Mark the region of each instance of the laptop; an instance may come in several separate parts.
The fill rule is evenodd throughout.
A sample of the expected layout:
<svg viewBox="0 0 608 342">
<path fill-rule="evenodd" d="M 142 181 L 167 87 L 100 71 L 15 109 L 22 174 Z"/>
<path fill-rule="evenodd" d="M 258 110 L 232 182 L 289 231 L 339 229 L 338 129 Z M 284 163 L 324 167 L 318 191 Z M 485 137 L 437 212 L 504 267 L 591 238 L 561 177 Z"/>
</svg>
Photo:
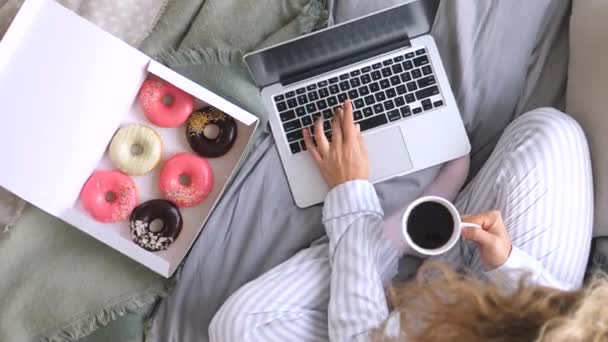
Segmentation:
<svg viewBox="0 0 608 342">
<path fill-rule="evenodd" d="M 370 162 L 371 181 L 375 183 L 421 170 L 465 155 L 470 152 L 470 144 L 435 42 L 430 32 L 440 0 L 419 0 L 413 1 L 248 54 L 244 58 L 251 74 L 261 91 L 262 100 L 269 115 L 269 121 L 296 206 L 303 208 L 323 202 L 329 190 L 306 149 L 303 138 L 303 129 L 311 129 L 316 118 L 323 118 L 325 134 L 331 140 L 333 112 L 348 99 L 352 100 L 355 120 L 360 126 L 367 145 Z"/>
</svg>

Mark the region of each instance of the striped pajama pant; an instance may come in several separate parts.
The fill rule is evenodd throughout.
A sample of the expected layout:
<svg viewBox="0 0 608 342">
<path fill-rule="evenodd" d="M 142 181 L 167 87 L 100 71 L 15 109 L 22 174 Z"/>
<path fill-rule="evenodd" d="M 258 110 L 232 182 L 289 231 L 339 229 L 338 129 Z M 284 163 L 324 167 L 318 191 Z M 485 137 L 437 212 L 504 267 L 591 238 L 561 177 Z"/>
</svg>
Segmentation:
<svg viewBox="0 0 608 342">
<path fill-rule="evenodd" d="M 573 287 L 581 287 L 589 253 L 592 231 L 593 197 L 592 178 L 588 148 L 584 134 L 576 122 L 564 114 L 552 109 L 539 109 L 517 118 L 506 130 L 485 166 L 457 197 L 455 203 L 461 213 L 476 213 L 497 209 L 501 211 L 513 244 L 537 260 L 547 272 L 560 281 Z M 310 247 L 243 287 L 230 297 L 213 319 L 209 331 L 211 341 L 328 341 L 331 334 L 328 330 L 328 304 L 330 300 L 330 278 L 332 273 L 327 243 Z M 456 247 L 441 257 L 451 263 L 468 269 L 482 277 L 483 269 L 476 245 L 461 241 Z M 388 278 L 395 273 L 381 271 Z M 345 305 L 344 310 L 353 310 L 352 306 Z M 371 281 L 361 277 L 360 282 Z"/>
</svg>

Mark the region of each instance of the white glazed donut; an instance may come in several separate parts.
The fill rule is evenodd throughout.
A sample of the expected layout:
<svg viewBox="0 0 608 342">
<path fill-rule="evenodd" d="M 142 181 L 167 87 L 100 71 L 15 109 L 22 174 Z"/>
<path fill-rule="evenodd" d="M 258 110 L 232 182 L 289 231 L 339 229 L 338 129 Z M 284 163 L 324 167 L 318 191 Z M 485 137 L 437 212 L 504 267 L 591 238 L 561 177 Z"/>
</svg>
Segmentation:
<svg viewBox="0 0 608 342">
<path fill-rule="evenodd" d="M 160 136 L 151 128 L 143 125 L 133 124 L 121 128 L 116 133 L 111 142 L 109 150 L 109 155 L 112 162 L 119 170 L 130 175 L 138 176 L 146 174 L 156 167 L 160 163 L 162 156 L 162 141 Z"/>
</svg>

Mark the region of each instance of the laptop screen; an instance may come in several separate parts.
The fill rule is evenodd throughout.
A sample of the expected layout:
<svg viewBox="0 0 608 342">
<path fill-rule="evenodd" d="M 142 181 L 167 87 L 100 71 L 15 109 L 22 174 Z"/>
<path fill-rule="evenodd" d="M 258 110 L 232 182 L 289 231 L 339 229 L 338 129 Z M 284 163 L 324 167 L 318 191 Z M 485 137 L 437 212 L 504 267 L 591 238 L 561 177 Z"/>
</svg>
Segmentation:
<svg viewBox="0 0 608 342">
<path fill-rule="evenodd" d="M 297 81 L 300 75 L 305 74 L 307 78 L 386 52 L 383 48 L 390 47 L 397 49 L 396 45 L 405 46 L 409 45 L 409 38 L 413 38 L 429 33 L 431 29 L 440 0 L 417 0 L 382 11 L 289 41 L 245 56 L 245 60 L 256 83 L 260 87 L 265 87 L 278 82 L 290 83 L 290 79 Z"/>
</svg>

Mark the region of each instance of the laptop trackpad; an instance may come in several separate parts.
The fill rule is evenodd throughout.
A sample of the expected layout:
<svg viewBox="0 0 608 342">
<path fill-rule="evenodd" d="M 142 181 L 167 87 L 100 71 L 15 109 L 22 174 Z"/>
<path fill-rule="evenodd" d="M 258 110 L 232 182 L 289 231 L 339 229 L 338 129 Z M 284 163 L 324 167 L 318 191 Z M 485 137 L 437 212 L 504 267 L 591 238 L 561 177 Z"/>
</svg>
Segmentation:
<svg viewBox="0 0 608 342">
<path fill-rule="evenodd" d="M 368 149 L 371 172 L 371 180 L 374 181 L 401 174 L 413 168 L 411 160 L 403 137 L 399 126 L 374 134 L 364 136 Z"/>
</svg>

